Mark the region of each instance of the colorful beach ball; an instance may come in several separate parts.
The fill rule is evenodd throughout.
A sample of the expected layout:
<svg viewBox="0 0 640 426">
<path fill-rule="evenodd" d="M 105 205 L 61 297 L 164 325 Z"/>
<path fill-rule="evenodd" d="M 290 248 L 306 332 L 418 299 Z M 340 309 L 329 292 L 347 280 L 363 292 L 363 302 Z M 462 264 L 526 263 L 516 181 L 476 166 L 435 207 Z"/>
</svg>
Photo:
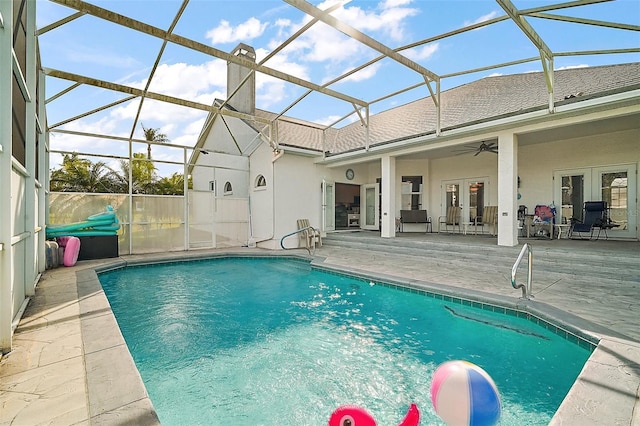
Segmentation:
<svg viewBox="0 0 640 426">
<path fill-rule="evenodd" d="M 431 399 L 436 413 L 450 426 L 461 426 L 465 425 L 482 426 L 494 425 L 498 422 L 501 412 L 501 404 L 498 390 L 492 378 L 481 368 L 467 361 L 449 361 L 438 366 L 435 372 L 431 386 Z"/>
</svg>

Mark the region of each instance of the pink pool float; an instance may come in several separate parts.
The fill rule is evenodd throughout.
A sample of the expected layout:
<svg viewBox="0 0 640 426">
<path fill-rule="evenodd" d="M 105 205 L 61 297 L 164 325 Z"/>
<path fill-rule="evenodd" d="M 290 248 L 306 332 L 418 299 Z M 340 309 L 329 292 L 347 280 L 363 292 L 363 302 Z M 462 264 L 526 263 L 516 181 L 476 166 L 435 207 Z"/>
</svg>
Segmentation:
<svg viewBox="0 0 640 426">
<path fill-rule="evenodd" d="M 360 407 L 352 405 L 345 405 L 336 409 L 332 414 L 328 422 L 328 426 L 376 426 L 377 424 L 373 416 L 364 409 Z M 409 408 L 404 418 L 398 426 L 419 426 L 420 413 L 416 405 L 412 403 Z"/>
</svg>

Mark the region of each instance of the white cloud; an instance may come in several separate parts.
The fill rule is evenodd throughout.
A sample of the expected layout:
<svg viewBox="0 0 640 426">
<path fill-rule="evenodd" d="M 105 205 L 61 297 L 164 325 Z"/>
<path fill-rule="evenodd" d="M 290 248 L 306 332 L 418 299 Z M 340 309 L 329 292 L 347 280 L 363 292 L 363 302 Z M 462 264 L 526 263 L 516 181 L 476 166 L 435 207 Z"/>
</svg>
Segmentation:
<svg viewBox="0 0 640 426">
<path fill-rule="evenodd" d="M 381 3 L 380 4 L 380 8 L 385 9 L 393 8 L 410 4 L 414 0 L 386 0 Z"/>
<path fill-rule="evenodd" d="M 381 66 L 380 62 L 371 65 L 351 75 L 340 81 L 341 82 L 358 82 L 367 80 L 375 76 Z M 346 70 L 345 73 L 349 71 L 350 70 Z"/>
<path fill-rule="evenodd" d="M 313 121 L 315 122 L 315 123 L 326 126 L 332 124 L 337 120 L 341 118 L 341 116 L 337 115 L 330 115 Z"/>
<path fill-rule="evenodd" d="M 200 95 L 214 88 L 223 89 L 226 87 L 226 63 L 221 60 L 215 60 L 200 64 L 192 65 L 183 63 L 167 64 L 160 65 L 157 69 L 150 86 L 150 91 L 156 92 L 189 99 Z M 145 80 L 139 83 L 147 83 Z"/>
<path fill-rule="evenodd" d="M 260 108 L 267 108 L 283 100 L 287 95 L 285 82 L 274 77 L 261 73 L 256 73 L 256 102 Z M 309 69 L 306 65 L 290 61 L 287 54 L 281 52 L 265 62 L 265 66 L 305 80 L 310 80 Z M 265 49 L 256 49 L 256 58 L 257 62 L 261 62 L 270 52 Z"/>
<path fill-rule="evenodd" d="M 388 0 L 380 4 L 378 9 L 368 11 L 356 6 L 339 8 L 332 14 L 339 19 L 363 32 L 375 32 L 379 31 L 397 41 L 404 37 L 405 22 L 406 18 L 417 15 L 420 11 L 416 8 L 402 7 L 410 3 L 409 1 L 397 0 Z M 324 3 L 317 7 L 324 9 L 327 7 Z"/>
<path fill-rule="evenodd" d="M 308 66 L 292 61 L 291 61 L 287 55 L 280 52 L 280 53 L 269 59 L 264 65 L 270 68 L 307 80 L 310 78 Z M 259 64 L 270 52 L 265 49 L 260 49 L 256 49 L 256 60 Z"/>
<path fill-rule="evenodd" d="M 480 23 L 485 22 L 498 16 L 498 12 L 494 11 L 484 15 L 480 16 L 480 17 L 473 21 L 465 21 L 463 25 L 465 27 L 476 24 Z"/>
<path fill-rule="evenodd" d="M 226 98 L 226 63 L 221 60 L 215 60 L 197 65 L 191 65 L 183 63 L 171 64 L 162 64 L 157 69 L 149 89 L 150 91 L 208 105 L 212 104 L 215 98 Z M 164 102 L 147 99 L 144 103 L 141 118 L 150 122 L 159 122 L 162 126 L 166 123 L 184 123 L 192 120 L 204 112 Z M 131 120 L 136 116 L 138 108 L 138 102 L 130 102 L 111 111 L 111 119 L 116 120 Z M 127 85 L 144 89 L 147 79 L 136 81 L 126 82 Z"/>
<path fill-rule="evenodd" d="M 222 20 L 218 26 L 206 33 L 205 37 L 210 40 L 212 44 L 236 42 L 241 41 L 245 42 L 256 38 L 262 35 L 269 23 L 263 23 L 255 17 L 252 17 L 235 27 L 232 27 L 228 21 Z"/>
<path fill-rule="evenodd" d="M 400 53 L 404 55 L 410 59 L 417 61 L 429 59 L 430 57 L 438 51 L 439 47 L 439 43 L 431 43 L 426 45 L 413 48 Z"/>
<path fill-rule="evenodd" d="M 586 68 L 590 66 L 587 64 L 580 64 L 578 65 L 571 65 L 557 68 L 554 70 L 565 70 L 569 69 Z"/>
<path fill-rule="evenodd" d="M 111 139 L 102 138 L 98 136 L 86 136 L 70 134 L 56 133 L 51 134 L 50 146 L 52 150 L 60 150 L 72 152 L 77 152 L 106 153 L 113 155 L 125 155 L 127 148 L 126 143 Z M 121 128 L 115 120 L 108 116 L 105 116 L 100 119 L 92 121 L 85 119 L 73 121 L 64 125 L 62 129 L 81 133 L 99 135 L 109 135 L 119 137 L 129 137 L 128 131 Z M 52 168 L 55 167 L 52 160 Z"/>
<path fill-rule="evenodd" d="M 262 108 L 267 109 L 281 101 L 286 97 L 286 86 L 284 82 L 269 76 L 262 75 L 262 77 L 259 76 L 256 80 L 256 103 Z"/>
</svg>

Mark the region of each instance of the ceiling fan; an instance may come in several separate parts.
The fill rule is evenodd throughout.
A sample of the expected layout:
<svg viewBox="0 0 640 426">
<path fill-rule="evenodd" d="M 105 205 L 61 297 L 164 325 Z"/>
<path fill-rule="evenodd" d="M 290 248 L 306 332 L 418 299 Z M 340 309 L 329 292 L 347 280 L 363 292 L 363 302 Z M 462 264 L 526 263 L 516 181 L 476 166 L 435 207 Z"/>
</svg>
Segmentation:
<svg viewBox="0 0 640 426">
<path fill-rule="evenodd" d="M 453 150 L 457 153 L 454 155 L 460 155 L 472 153 L 476 156 L 483 152 L 489 152 L 497 154 L 498 152 L 498 148 L 497 143 L 493 142 L 488 142 L 482 141 L 481 145 L 464 145 L 460 150 Z"/>
</svg>

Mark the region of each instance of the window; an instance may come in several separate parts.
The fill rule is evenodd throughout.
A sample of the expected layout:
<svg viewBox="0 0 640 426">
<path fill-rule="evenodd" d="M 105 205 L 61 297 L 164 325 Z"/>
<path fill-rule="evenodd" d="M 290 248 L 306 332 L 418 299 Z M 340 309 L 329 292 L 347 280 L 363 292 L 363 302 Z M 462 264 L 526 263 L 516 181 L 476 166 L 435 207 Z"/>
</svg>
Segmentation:
<svg viewBox="0 0 640 426">
<path fill-rule="evenodd" d="M 423 184 L 422 176 L 402 176 L 402 209 L 409 210 L 418 210 L 422 208 L 422 182 Z"/>
<path fill-rule="evenodd" d="M 256 177 L 255 184 L 255 189 L 265 189 L 267 185 L 266 180 L 263 175 L 259 175 Z"/>
<path fill-rule="evenodd" d="M 231 183 L 227 181 L 224 186 L 224 195 L 231 195 L 233 194 L 232 185 Z"/>
</svg>

